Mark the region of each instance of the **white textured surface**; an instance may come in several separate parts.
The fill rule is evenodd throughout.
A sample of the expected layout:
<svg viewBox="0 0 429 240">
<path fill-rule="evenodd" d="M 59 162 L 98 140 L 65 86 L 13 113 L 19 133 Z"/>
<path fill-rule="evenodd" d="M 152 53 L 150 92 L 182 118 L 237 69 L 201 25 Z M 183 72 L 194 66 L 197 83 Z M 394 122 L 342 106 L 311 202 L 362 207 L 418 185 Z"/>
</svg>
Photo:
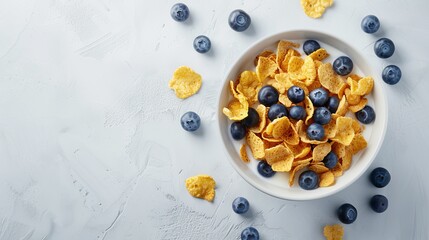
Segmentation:
<svg viewBox="0 0 429 240">
<path fill-rule="evenodd" d="M 427 172 L 429 168 L 427 156 L 429 128 L 425 127 L 428 117 L 429 102 L 427 97 L 429 60 L 425 49 L 429 40 L 429 2 L 425 0 L 408 1 L 390 0 L 367 1 L 338 0 L 322 19 L 314 20 L 304 16 L 298 0 L 200 1 L 187 1 L 192 17 L 187 23 L 176 23 L 169 17 L 169 9 L 175 1 L 64 0 L 13 0 L 0 3 L 0 239 L 37 240 L 46 239 L 237 239 L 243 227 L 253 225 L 259 229 L 262 239 L 322 239 L 322 225 L 338 222 L 334 213 L 337 206 L 344 202 L 353 203 L 359 210 L 358 221 L 345 227 L 346 239 L 429 239 L 429 208 Z M 267 35 L 288 29 L 313 29 L 339 36 L 360 50 L 374 68 L 380 70 L 390 62 L 402 67 L 403 78 L 397 86 L 385 86 L 390 108 L 386 139 L 373 166 L 383 166 L 389 169 L 393 177 L 389 186 L 384 189 L 374 189 L 364 177 L 334 196 L 316 201 L 294 202 L 272 198 L 252 188 L 233 171 L 219 142 L 215 119 L 216 101 L 225 72 L 242 51 L 257 40 Z M 186 100 L 178 100 L 167 86 L 173 70 L 181 65 L 189 65 L 204 77 L 203 87 L 198 94 Z M 187 177 L 201 173 L 213 175 L 218 184 L 215 202 L 210 203 L 190 197 L 182 184 Z M 227 16 L 235 8 L 244 8 L 253 19 L 251 28 L 243 33 L 232 32 L 227 23 Z M 201 135 L 189 134 L 181 129 L 178 118 L 187 110 L 199 112 L 203 122 Z M 395 55 L 387 60 L 376 59 L 371 45 L 380 36 L 390 37 L 398 47 Z M 360 31 L 360 21 L 366 14 L 375 14 L 381 19 L 382 29 L 375 37 Z M 385 194 L 390 199 L 388 212 L 376 215 L 368 207 L 368 198 L 377 193 Z M 192 39 L 201 33 L 211 37 L 213 48 L 209 55 L 197 54 L 192 47 Z M 235 215 L 231 209 L 231 201 L 238 196 L 246 196 L 251 203 L 251 213 L 245 216 Z"/>
</svg>

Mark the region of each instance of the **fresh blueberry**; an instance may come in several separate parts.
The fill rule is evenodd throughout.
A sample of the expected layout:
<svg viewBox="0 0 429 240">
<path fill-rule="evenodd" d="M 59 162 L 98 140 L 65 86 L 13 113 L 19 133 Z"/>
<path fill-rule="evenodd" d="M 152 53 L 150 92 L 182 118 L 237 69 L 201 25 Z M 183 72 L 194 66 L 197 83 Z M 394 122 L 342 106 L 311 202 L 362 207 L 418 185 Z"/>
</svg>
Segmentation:
<svg viewBox="0 0 429 240">
<path fill-rule="evenodd" d="M 303 89 L 297 86 L 293 86 L 289 88 L 287 92 L 287 95 L 290 101 L 294 103 L 299 103 L 303 101 L 305 97 L 305 93 Z"/>
<path fill-rule="evenodd" d="M 197 130 L 200 126 L 201 120 L 198 114 L 194 112 L 190 111 L 182 115 L 181 120 L 181 126 L 182 126 L 184 130 L 192 132 Z"/>
<path fill-rule="evenodd" d="M 375 112 L 373 108 L 367 105 L 364 108 L 359 111 L 355 113 L 356 117 L 360 122 L 364 124 L 368 124 L 374 121 L 376 116 Z"/>
<path fill-rule="evenodd" d="M 305 119 L 306 115 L 306 113 L 305 109 L 301 106 L 292 106 L 289 110 L 289 114 L 291 118 L 297 120 L 301 120 Z"/>
<path fill-rule="evenodd" d="M 329 98 L 328 93 L 324 88 L 319 88 L 312 90 L 309 95 L 309 97 L 315 107 L 321 107 L 325 105 Z"/>
<path fill-rule="evenodd" d="M 313 40 L 308 40 L 304 42 L 303 47 L 303 51 L 308 55 L 309 55 L 313 52 L 319 49 L 320 49 L 320 45 L 317 41 Z"/>
<path fill-rule="evenodd" d="M 231 14 L 230 13 L 228 21 L 230 27 L 234 30 L 238 32 L 240 32 L 244 31 L 249 27 L 251 23 L 251 19 L 249 15 L 245 12 L 242 10 L 239 9 L 232 11 Z"/>
<path fill-rule="evenodd" d="M 339 100 L 337 96 L 331 96 L 328 101 L 327 106 L 328 110 L 332 113 L 335 113 L 337 111 L 339 104 Z"/>
<path fill-rule="evenodd" d="M 338 208 L 337 214 L 340 221 L 345 224 L 349 224 L 353 223 L 356 219 L 358 214 L 357 211 L 357 209 L 352 205 L 348 203 L 345 203 Z"/>
<path fill-rule="evenodd" d="M 311 170 L 307 170 L 303 172 L 302 172 L 299 177 L 299 185 L 302 189 L 309 190 L 315 189 L 318 188 L 319 180 L 318 174 Z"/>
<path fill-rule="evenodd" d="M 182 22 L 186 20 L 189 16 L 189 9 L 185 4 L 181 3 L 177 3 L 173 5 L 170 11 L 170 13 L 172 17 L 175 21 Z"/>
<path fill-rule="evenodd" d="M 246 127 L 248 128 L 253 127 L 259 124 L 259 115 L 257 111 L 253 108 L 249 107 L 248 112 L 248 116 L 242 120 L 242 124 Z"/>
<path fill-rule="evenodd" d="M 374 47 L 374 51 L 376 55 L 380 58 L 387 58 L 391 57 L 394 53 L 395 49 L 395 45 L 394 45 L 393 41 L 387 38 L 381 38 L 375 42 Z"/>
<path fill-rule="evenodd" d="M 400 68 L 395 65 L 389 65 L 385 67 L 382 73 L 382 78 L 384 82 L 388 84 L 393 85 L 397 84 L 400 80 L 402 75 Z"/>
<path fill-rule="evenodd" d="M 318 124 L 324 125 L 330 122 L 331 118 L 331 112 L 325 107 L 319 107 L 315 110 L 313 118 L 315 123 L 320 123 Z"/>
<path fill-rule="evenodd" d="M 237 197 L 232 203 L 232 207 L 234 212 L 238 214 L 242 214 L 247 212 L 249 209 L 249 203 L 247 199 L 242 197 Z"/>
<path fill-rule="evenodd" d="M 268 85 L 261 88 L 258 93 L 258 101 L 262 104 L 268 107 L 278 102 L 279 96 L 279 94 L 277 90 L 273 87 L 269 85 Z"/>
<path fill-rule="evenodd" d="M 193 46 L 196 51 L 200 53 L 205 53 L 209 51 L 211 47 L 211 43 L 210 39 L 207 36 L 201 35 L 199 36 L 198 36 L 194 39 Z"/>
<path fill-rule="evenodd" d="M 379 188 L 382 188 L 389 184 L 390 180 L 391 180 L 391 176 L 388 170 L 382 167 L 376 167 L 370 174 L 370 180 L 373 185 Z"/>
<path fill-rule="evenodd" d="M 232 137 L 236 140 L 240 140 L 244 138 L 246 134 L 246 129 L 244 125 L 240 122 L 233 122 L 230 127 L 230 132 Z"/>
<path fill-rule="evenodd" d="M 364 32 L 372 34 L 373 33 L 377 32 L 380 26 L 380 24 L 379 20 L 376 16 L 372 15 L 367 15 L 369 16 L 364 17 L 361 23 L 361 27 Z"/>
<path fill-rule="evenodd" d="M 330 169 L 334 168 L 337 165 L 338 161 L 338 156 L 332 151 L 331 151 L 324 157 L 323 162 L 325 166 L 326 167 Z"/>
<path fill-rule="evenodd" d="M 268 118 L 272 121 L 274 121 L 274 119 L 279 118 L 286 116 L 287 118 L 288 114 L 286 107 L 283 104 L 277 103 L 270 106 L 268 113 Z"/>
<path fill-rule="evenodd" d="M 388 200 L 385 196 L 381 195 L 374 195 L 370 200 L 370 206 L 375 212 L 380 213 L 384 212 L 388 207 Z"/>
<path fill-rule="evenodd" d="M 307 136 L 312 140 L 321 140 L 324 138 L 325 134 L 325 132 L 323 126 L 317 123 L 312 123 L 307 129 Z"/>
<path fill-rule="evenodd" d="M 338 75 L 345 76 L 352 72 L 353 68 L 353 62 L 349 57 L 345 56 L 339 56 L 333 63 L 333 69 Z"/>
<path fill-rule="evenodd" d="M 276 172 L 275 172 L 269 164 L 265 161 L 260 161 L 257 166 L 257 169 L 260 175 L 267 178 L 274 176 Z"/>
<path fill-rule="evenodd" d="M 250 227 L 248 227 L 244 229 L 241 234 L 241 240 L 259 240 L 259 233 L 256 228 Z"/>
</svg>

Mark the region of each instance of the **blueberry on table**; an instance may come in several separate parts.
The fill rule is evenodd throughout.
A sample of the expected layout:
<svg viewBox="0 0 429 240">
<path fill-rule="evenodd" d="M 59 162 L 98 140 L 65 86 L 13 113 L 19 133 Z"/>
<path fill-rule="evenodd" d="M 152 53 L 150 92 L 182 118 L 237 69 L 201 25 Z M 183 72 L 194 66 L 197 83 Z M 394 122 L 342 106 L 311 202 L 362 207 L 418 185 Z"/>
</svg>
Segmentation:
<svg viewBox="0 0 429 240">
<path fill-rule="evenodd" d="M 317 123 L 311 123 L 307 129 L 307 135 L 309 139 L 314 140 L 319 140 L 319 141 L 323 139 L 325 135 L 325 132 L 323 126 Z"/>
<path fill-rule="evenodd" d="M 370 180 L 371 182 L 375 187 L 382 188 L 388 185 L 391 179 L 391 176 L 388 170 L 382 167 L 376 167 L 370 174 Z"/>
<path fill-rule="evenodd" d="M 288 112 L 286 108 L 283 104 L 277 103 L 270 106 L 268 113 L 268 118 L 272 121 L 273 121 L 277 118 L 280 118 L 286 116 L 286 117 L 288 116 Z"/>
<path fill-rule="evenodd" d="M 345 76 L 352 72 L 353 68 L 353 62 L 349 57 L 345 56 L 339 56 L 333 63 L 333 69 L 337 74 L 341 76 Z"/>
<path fill-rule="evenodd" d="M 398 83 L 400 80 L 402 75 L 401 71 L 399 67 L 395 65 L 387 65 L 382 72 L 382 78 L 384 82 L 390 85 L 394 85 Z"/>
<path fill-rule="evenodd" d="M 378 40 L 377 40 L 374 45 L 374 51 L 376 55 L 380 58 L 387 58 L 391 57 L 394 53 L 395 49 L 395 45 L 394 45 L 393 41 L 387 38 L 382 38 Z"/>
<path fill-rule="evenodd" d="M 268 85 L 261 88 L 258 93 L 258 100 L 259 102 L 267 107 L 269 107 L 274 104 L 278 102 L 279 96 L 279 94 L 277 90 L 273 87 L 269 85 Z"/>
<path fill-rule="evenodd" d="M 269 164 L 265 161 L 260 161 L 257 166 L 257 169 L 260 175 L 267 178 L 274 176 L 276 172 L 275 172 Z"/>
<path fill-rule="evenodd" d="M 181 3 L 177 3 L 173 5 L 170 11 L 170 14 L 175 21 L 182 22 L 186 20 L 189 16 L 189 9 L 185 4 Z"/>
<path fill-rule="evenodd" d="M 251 19 L 249 15 L 245 12 L 242 10 L 238 9 L 231 12 L 228 19 L 229 26 L 234 30 L 238 32 L 240 32 L 244 31 L 249 27 L 251 23 Z"/>
<path fill-rule="evenodd" d="M 359 111 L 355 113 L 355 115 L 358 120 L 359 121 L 364 124 L 368 124 L 373 122 L 375 119 L 376 115 L 374 110 L 371 106 L 367 105 L 364 108 Z"/>
<path fill-rule="evenodd" d="M 232 203 L 232 207 L 234 212 L 238 214 L 242 214 L 246 213 L 249 209 L 249 203 L 247 199 L 242 197 L 237 197 Z"/>
<path fill-rule="evenodd" d="M 311 170 L 306 170 L 300 174 L 298 182 L 300 187 L 303 189 L 308 190 L 312 190 L 318 188 L 319 184 L 319 179 L 318 174 Z"/>
<path fill-rule="evenodd" d="M 304 120 L 306 116 L 306 112 L 304 108 L 301 106 L 292 106 L 289 110 L 289 114 L 290 118 L 297 120 Z"/>
<path fill-rule="evenodd" d="M 332 151 L 331 151 L 324 157 L 323 162 L 325 166 L 326 167 L 330 169 L 334 168 L 337 165 L 338 161 L 338 156 Z"/>
<path fill-rule="evenodd" d="M 197 113 L 190 111 L 182 115 L 181 120 L 181 126 L 182 126 L 184 130 L 192 132 L 197 130 L 200 126 L 201 119 Z"/>
<path fill-rule="evenodd" d="M 338 208 L 337 215 L 340 221 L 345 224 L 350 224 L 354 222 L 357 218 L 358 212 L 357 214 L 357 209 L 352 205 L 348 203 L 345 203 Z"/>
<path fill-rule="evenodd" d="M 335 113 L 337 111 L 339 104 L 339 98 L 336 96 L 331 96 L 328 101 L 327 103 L 327 107 L 328 109 L 331 113 Z"/>
<path fill-rule="evenodd" d="M 313 116 L 314 122 L 319 124 L 324 125 L 330 122 L 331 118 L 331 112 L 325 107 L 318 107 L 315 111 Z"/>
<path fill-rule="evenodd" d="M 303 46 L 303 50 L 307 56 L 308 55 L 309 55 L 315 51 L 319 49 L 320 49 L 320 45 L 317 41 L 313 40 L 308 40 L 304 42 Z"/>
<path fill-rule="evenodd" d="M 374 195 L 370 200 L 370 205 L 371 209 L 378 213 L 381 213 L 385 211 L 388 207 L 388 200 L 385 196 L 381 195 Z"/>
<path fill-rule="evenodd" d="M 242 123 L 245 127 L 250 128 L 255 126 L 259 124 L 259 120 L 260 120 L 258 112 L 253 108 L 251 107 L 249 107 L 248 112 L 248 116 L 242 120 Z"/>
<path fill-rule="evenodd" d="M 299 103 L 303 101 L 305 97 L 305 93 L 303 89 L 297 86 L 293 86 L 289 88 L 287 92 L 287 95 L 290 101 L 294 103 Z"/>
<path fill-rule="evenodd" d="M 246 134 L 246 129 L 244 125 L 240 122 L 233 122 L 230 127 L 230 132 L 232 137 L 236 140 L 240 140 L 244 138 Z"/>
<path fill-rule="evenodd" d="M 259 240 L 259 233 L 256 228 L 250 227 L 248 227 L 244 229 L 241 234 L 241 240 Z"/>
<path fill-rule="evenodd" d="M 361 27 L 364 32 L 372 34 L 373 33 L 377 32 L 380 26 L 380 24 L 379 20 L 376 16 L 372 15 L 367 15 L 367 16 L 363 18 L 361 23 Z"/>
<path fill-rule="evenodd" d="M 324 106 L 327 102 L 329 98 L 328 93 L 324 88 L 318 88 L 313 90 L 309 93 L 309 97 L 315 107 L 320 107 Z"/>
<path fill-rule="evenodd" d="M 207 36 L 201 35 L 199 36 L 198 36 L 194 39 L 193 46 L 196 51 L 200 53 L 205 53 L 209 51 L 211 47 L 211 43 L 210 39 Z"/>
</svg>

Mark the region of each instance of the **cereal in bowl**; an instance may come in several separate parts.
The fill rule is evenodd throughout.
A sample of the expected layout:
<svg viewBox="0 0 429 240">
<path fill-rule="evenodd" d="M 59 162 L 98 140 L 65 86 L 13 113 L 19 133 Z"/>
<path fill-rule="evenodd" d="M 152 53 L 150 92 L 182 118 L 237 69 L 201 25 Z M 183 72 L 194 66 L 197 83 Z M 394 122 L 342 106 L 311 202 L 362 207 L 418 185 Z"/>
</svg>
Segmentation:
<svg viewBox="0 0 429 240">
<path fill-rule="evenodd" d="M 332 64 L 325 61 L 329 54 L 324 48 L 319 48 L 307 56 L 302 56 L 298 49 L 299 43 L 282 40 L 278 43 L 276 51 L 266 50 L 257 55 L 255 59 L 256 67 L 240 73 L 235 81 L 231 79 L 230 84 L 231 101 L 223 108 L 223 112 L 231 121 L 240 122 L 247 121 L 249 109 L 258 114 L 260 122 L 246 129 L 246 136 L 240 150 L 240 155 L 244 163 L 255 160 L 260 161 L 265 161 L 277 172 L 287 172 L 289 176 L 289 185 L 293 186 L 295 182 L 295 176 L 304 171 L 311 171 L 317 174 L 317 187 L 329 187 L 335 183 L 336 178 L 340 177 L 352 164 L 353 155 L 366 148 L 367 143 L 362 134 L 364 128 L 353 115 L 363 109 L 368 103 L 366 96 L 372 92 L 374 81 L 371 76 L 361 77 L 355 74 L 340 76 L 334 70 Z M 251 155 L 247 156 L 246 145 L 250 148 Z"/>
</svg>

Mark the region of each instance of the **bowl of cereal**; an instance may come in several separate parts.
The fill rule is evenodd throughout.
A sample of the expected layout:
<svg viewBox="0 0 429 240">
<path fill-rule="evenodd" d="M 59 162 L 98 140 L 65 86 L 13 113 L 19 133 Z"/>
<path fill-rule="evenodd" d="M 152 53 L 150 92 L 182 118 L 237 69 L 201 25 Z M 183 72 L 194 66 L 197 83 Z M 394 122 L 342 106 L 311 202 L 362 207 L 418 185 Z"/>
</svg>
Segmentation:
<svg viewBox="0 0 429 240">
<path fill-rule="evenodd" d="M 345 42 L 333 36 L 321 32 L 297 30 L 278 33 L 259 41 L 249 48 L 240 56 L 227 73 L 219 97 L 218 122 L 221 138 L 229 160 L 236 171 L 250 184 L 261 191 L 278 198 L 290 200 L 310 200 L 329 196 L 345 188 L 357 180 L 368 168 L 376 157 L 384 138 L 387 124 L 387 104 L 380 81 L 371 76 L 376 76 L 357 50 Z"/>
</svg>

